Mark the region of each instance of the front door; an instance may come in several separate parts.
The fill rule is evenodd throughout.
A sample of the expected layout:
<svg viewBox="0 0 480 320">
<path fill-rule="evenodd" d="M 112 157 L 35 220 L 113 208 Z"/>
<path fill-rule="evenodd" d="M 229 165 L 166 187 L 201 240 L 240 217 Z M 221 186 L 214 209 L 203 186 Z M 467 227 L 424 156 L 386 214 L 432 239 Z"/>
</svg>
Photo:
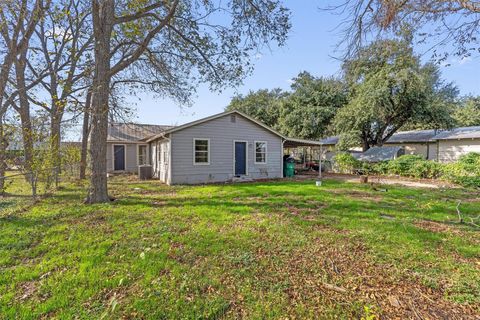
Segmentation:
<svg viewBox="0 0 480 320">
<path fill-rule="evenodd" d="M 123 145 L 114 145 L 114 170 L 117 171 L 124 171 L 125 169 L 125 146 Z"/>
<path fill-rule="evenodd" d="M 235 142 L 235 176 L 246 175 L 247 155 L 247 146 L 246 142 Z"/>
</svg>

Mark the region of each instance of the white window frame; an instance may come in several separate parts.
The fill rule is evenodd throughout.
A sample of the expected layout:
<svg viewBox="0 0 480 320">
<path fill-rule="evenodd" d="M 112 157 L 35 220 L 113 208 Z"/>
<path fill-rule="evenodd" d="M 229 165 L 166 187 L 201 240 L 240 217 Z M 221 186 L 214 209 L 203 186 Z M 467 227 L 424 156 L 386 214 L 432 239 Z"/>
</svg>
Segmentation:
<svg viewBox="0 0 480 320">
<path fill-rule="evenodd" d="M 127 144 L 123 144 L 116 143 L 112 144 L 112 171 L 117 172 L 123 172 L 127 171 Z M 124 170 L 115 170 L 115 146 L 124 146 Z"/>
<path fill-rule="evenodd" d="M 267 164 L 268 160 L 268 145 L 267 141 L 254 141 L 254 163 L 257 164 Z M 257 162 L 257 156 L 256 158 L 257 153 L 256 146 L 257 143 L 264 143 L 265 145 L 265 161 L 263 162 Z"/>
<path fill-rule="evenodd" d="M 210 160 L 211 148 L 210 139 L 208 138 L 193 138 L 193 149 L 192 147 L 193 153 L 193 165 L 195 166 L 210 165 Z M 196 152 L 195 147 L 196 141 L 207 141 L 207 154 L 208 162 L 196 162 Z"/>
<path fill-rule="evenodd" d="M 146 147 L 146 155 L 145 153 L 146 158 L 144 160 L 144 164 L 142 165 L 148 165 L 149 163 L 149 148 L 148 144 L 138 144 L 137 147 L 137 166 L 139 166 L 141 165 L 139 161 L 140 151 L 139 153 L 141 145 Z"/>
</svg>

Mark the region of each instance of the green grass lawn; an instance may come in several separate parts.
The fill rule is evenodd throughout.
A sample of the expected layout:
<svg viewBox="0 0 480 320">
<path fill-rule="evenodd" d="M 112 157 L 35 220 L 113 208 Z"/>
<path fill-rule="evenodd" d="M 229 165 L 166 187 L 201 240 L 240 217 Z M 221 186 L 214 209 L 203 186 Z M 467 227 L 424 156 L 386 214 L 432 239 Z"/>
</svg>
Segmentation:
<svg viewBox="0 0 480 320">
<path fill-rule="evenodd" d="M 111 194 L 118 199 L 112 204 L 83 206 L 87 187 L 79 183 L 64 184 L 56 194 L 33 204 L 26 197 L 12 196 L 0 200 L 0 318 L 13 319 L 62 318 L 104 319 L 135 318 L 155 319 L 282 318 L 358 318 L 373 319 L 377 317 L 469 319 L 480 315 L 480 230 L 457 223 L 456 203 L 461 200 L 460 209 L 465 218 L 480 215 L 480 194 L 462 189 L 432 190 L 388 186 L 388 192 L 374 191 L 370 186 L 327 180 L 322 187 L 316 187 L 314 181 L 291 181 L 222 185 L 168 187 L 156 181 L 140 182 L 128 177 L 115 177 L 110 184 Z M 22 195 L 18 186 L 15 194 Z"/>
</svg>

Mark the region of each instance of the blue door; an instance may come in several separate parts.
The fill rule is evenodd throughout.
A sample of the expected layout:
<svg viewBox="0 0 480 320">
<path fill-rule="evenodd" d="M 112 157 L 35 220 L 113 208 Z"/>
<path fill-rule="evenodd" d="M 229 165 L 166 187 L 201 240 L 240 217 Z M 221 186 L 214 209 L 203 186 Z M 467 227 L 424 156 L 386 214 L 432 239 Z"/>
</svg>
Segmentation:
<svg viewBox="0 0 480 320">
<path fill-rule="evenodd" d="M 123 145 L 114 145 L 114 170 L 117 171 L 121 171 L 125 170 L 125 146 Z"/>
<path fill-rule="evenodd" d="M 245 175 L 246 173 L 246 160 L 247 162 L 246 153 L 246 149 L 247 147 L 246 142 L 235 142 L 235 176 Z"/>
</svg>

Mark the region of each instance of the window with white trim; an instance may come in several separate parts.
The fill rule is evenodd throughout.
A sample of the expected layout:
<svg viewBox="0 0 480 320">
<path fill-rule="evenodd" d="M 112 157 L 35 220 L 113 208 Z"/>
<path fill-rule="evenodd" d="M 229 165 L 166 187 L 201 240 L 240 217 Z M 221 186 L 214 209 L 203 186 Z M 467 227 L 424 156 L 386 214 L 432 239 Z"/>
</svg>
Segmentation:
<svg viewBox="0 0 480 320">
<path fill-rule="evenodd" d="M 209 164 L 209 146 L 210 142 L 209 139 L 194 139 L 194 164 L 205 165 Z"/>
<path fill-rule="evenodd" d="M 146 165 L 148 160 L 147 159 L 148 155 L 147 150 L 147 145 L 139 145 L 138 148 L 138 165 Z"/>
<path fill-rule="evenodd" d="M 255 144 L 255 163 L 266 163 L 267 161 L 267 143 L 263 141 L 256 141 Z"/>
</svg>

